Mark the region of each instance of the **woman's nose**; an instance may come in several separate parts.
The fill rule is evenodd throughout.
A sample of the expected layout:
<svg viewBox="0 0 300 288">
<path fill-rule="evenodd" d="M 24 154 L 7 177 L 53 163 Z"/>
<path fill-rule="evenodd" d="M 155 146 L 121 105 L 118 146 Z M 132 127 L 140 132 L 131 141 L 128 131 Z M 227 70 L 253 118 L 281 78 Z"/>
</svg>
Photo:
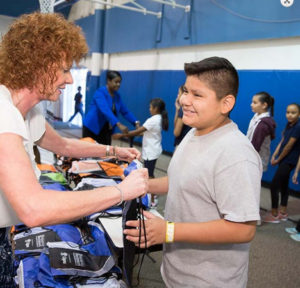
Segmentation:
<svg viewBox="0 0 300 288">
<path fill-rule="evenodd" d="M 66 79 L 66 83 L 71 84 L 73 84 L 74 81 L 73 80 L 72 74 L 69 72 L 67 78 Z"/>
</svg>

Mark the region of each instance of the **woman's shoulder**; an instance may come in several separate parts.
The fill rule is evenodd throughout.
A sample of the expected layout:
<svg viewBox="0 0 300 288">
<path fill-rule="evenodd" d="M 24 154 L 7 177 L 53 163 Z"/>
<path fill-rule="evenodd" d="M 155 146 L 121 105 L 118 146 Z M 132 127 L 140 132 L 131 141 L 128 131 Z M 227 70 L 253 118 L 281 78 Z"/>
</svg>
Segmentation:
<svg viewBox="0 0 300 288">
<path fill-rule="evenodd" d="M 100 92 L 104 93 L 102 92 L 108 92 L 107 87 L 106 86 L 102 86 L 100 87 L 95 91 Z"/>
<path fill-rule="evenodd" d="M 2 112 L 1 114 L 3 113 L 8 114 L 12 113 L 13 114 L 20 114 L 19 110 L 14 106 L 12 102 L 5 98 L 1 98 L 0 96 L 0 108 Z"/>
<path fill-rule="evenodd" d="M 108 91 L 106 86 L 101 86 L 103 87 L 98 88 L 95 92 L 93 96 L 93 98 L 95 101 L 99 101 L 101 100 L 110 98 L 110 95 Z"/>
</svg>

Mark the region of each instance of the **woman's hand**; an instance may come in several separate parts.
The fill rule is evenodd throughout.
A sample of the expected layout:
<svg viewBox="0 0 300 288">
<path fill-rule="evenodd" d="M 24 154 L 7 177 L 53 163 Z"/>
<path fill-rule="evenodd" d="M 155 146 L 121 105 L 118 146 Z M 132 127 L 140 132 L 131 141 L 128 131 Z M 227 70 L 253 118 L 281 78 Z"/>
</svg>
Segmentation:
<svg viewBox="0 0 300 288">
<path fill-rule="evenodd" d="M 149 183 L 148 178 L 149 178 L 148 173 L 148 169 L 144 168 L 140 168 L 142 169 L 133 170 L 120 184 L 118 184 L 121 189 L 122 189 L 123 193 L 123 200 L 125 201 L 137 198 L 137 197 L 146 195 L 146 194 L 148 190 Z"/>
<path fill-rule="evenodd" d="M 271 162 L 271 166 L 276 166 L 279 162 L 279 160 L 277 159 L 275 160 L 272 156 Z"/>
<path fill-rule="evenodd" d="M 124 125 L 119 122 L 118 124 L 117 122 L 117 126 L 121 131 L 123 133 L 128 133 L 129 131 L 128 127 Z"/>
<path fill-rule="evenodd" d="M 139 160 L 141 156 L 141 152 L 135 148 L 127 148 L 117 147 L 116 150 L 116 157 L 121 160 L 129 162 L 131 162 L 136 159 L 138 159 Z"/>
<path fill-rule="evenodd" d="M 154 216 L 151 212 L 144 211 L 144 216 L 149 220 L 145 220 L 147 247 L 149 247 L 156 244 L 160 244 L 165 243 L 166 233 L 166 222 L 164 219 Z M 134 221 L 126 221 L 126 225 L 135 228 L 133 229 L 125 229 L 123 234 L 127 234 L 126 239 L 133 242 L 138 246 L 140 242 L 141 249 L 146 247 L 145 243 L 144 228 L 139 226 L 140 224 L 140 220 Z M 141 228 L 141 240 L 139 238 Z M 142 220 L 140 225 L 144 225 Z"/>
<path fill-rule="evenodd" d="M 292 182 L 295 184 L 299 184 L 298 179 L 297 180 L 298 176 L 298 174 L 299 173 L 295 172 L 292 178 Z"/>
</svg>

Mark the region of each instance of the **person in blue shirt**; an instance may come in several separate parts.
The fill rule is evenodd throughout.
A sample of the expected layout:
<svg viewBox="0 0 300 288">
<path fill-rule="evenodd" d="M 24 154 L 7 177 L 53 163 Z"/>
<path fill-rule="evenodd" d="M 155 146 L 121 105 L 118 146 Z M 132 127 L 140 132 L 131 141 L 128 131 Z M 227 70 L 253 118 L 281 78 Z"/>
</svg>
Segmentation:
<svg viewBox="0 0 300 288">
<path fill-rule="evenodd" d="M 300 152 L 300 123 L 299 119 L 300 115 L 300 105 L 293 103 L 287 106 L 286 115 L 288 122 L 283 132 L 283 136 L 281 141 L 278 145 L 271 159 L 271 165 L 275 167 L 278 163 L 278 168 L 270 184 L 272 208 L 270 213 L 266 214 L 262 219 L 263 222 L 272 223 L 280 223 L 280 221 L 288 221 L 287 208 L 289 193 L 289 183 L 290 173 L 295 169 Z M 280 207 L 279 207 L 279 190 L 281 193 L 281 200 Z"/>
<path fill-rule="evenodd" d="M 129 122 L 137 128 L 140 128 L 140 123 L 137 119 L 124 104 L 118 91 L 121 85 L 122 77 L 118 71 L 109 70 L 107 73 L 107 84 L 96 91 L 91 102 L 88 112 L 83 121 L 83 137 L 90 137 L 99 143 L 106 145 L 111 145 L 111 136 L 117 128 L 123 133 L 128 133 L 128 128 L 119 121 L 118 117 L 120 113 Z"/>
<path fill-rule="evenodd" d="M 83 117 L 83 106 L 82 101 L 81 86 L 78 86 L 78 94 L 77 92 L 74 98 L 75 104 L 74 114 L 70 117 L 70 119 L 68 121 L 69 125 L 73 119 L 74 119 L 78 112 L 79 114 L 80 112 L 82 119 Z"/>
</svg>

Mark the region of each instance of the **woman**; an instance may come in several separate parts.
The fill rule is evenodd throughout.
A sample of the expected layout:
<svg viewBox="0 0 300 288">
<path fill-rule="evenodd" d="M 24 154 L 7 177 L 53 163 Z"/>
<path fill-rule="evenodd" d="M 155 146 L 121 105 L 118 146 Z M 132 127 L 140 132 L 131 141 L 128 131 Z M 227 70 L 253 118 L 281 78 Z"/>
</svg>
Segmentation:
<svg viewBox="0 0 300 288">
<path fill-rule="evenodd" d="M 72 84 L 73 80 L 70 71 L 74 60 L 78 64 L 88 50 L 82 31 L 78 26 L 64 19 L 62 15 L 33 13 L 22 16 L 11 25 L 7 33 L 3 36 L 0 47 L 0 198 L 0 287 L 14 287 L 12 257 L 8 236 L 9 226 L 22 222 L 30 227 L 65 223 L 105 209 L 120 202 L 134 198 L 146 193 L 148 184 L 146 169 L 141 169 L 131 174 L 118 186 L 101 188 L 88 191 L 66 192 L 62 193 L 51 190 L 44 190 L 38 181 L 40 173 L 36 166 L 33 150 L 34 144 L 60 155 L 79 158 L 84 157 L 96 157 L 116 154 L 119 159 L 130 160 L 140 157 L 140 153 L 134 148 L 122 148 L 99 145 L 71 139 L 62 138 L 45 120 L 36 104 L 44 100 L 57 101 L 61 93 L 59 89 L 64 89 L 67 84 Z"/>
<path fill-rule="evenodd" d="M 119 93 L 118 92 L 122 79 L 121 74 L 117 71 L 111 71 L 113 70 L 107 72 L 107 82 L 106 86 L 101 87 L 95 92 L 87 114 L 84 119 L 83 124 L 83 137 L 91 137 L 99 143 L 107 145 L 111 145 L 111 137 L 117 126 L 122 133 L 128 133 L 128 128 L 119 121 L 118 116 L 120 112 L 123 116 L 123 117 L 138 128 L 140 127 L 140 123 L 132 113 L 128 109 L 123 102 Z"/>
<path fill-rule="evenodd" d="M 291 172 L 296 168 L 298 159 L 300 152 L 300 123 L 299 119 L 300 115 L 300 106 L 296 103 L 292 103 L 287 106 L 286 113 L 287 123 L 285 128 L 282 133 L 282 138 L 271 158 L 271 165 L 274 166 L 279 165 L 270 184 L 271 200 L 271 211 L 265 215 L 262 219 L 263 222 L 277 224 L 283 221 L 287 221 L 288 219 L 287 209 L 289 194 L 289 181 Z M 279 191 L 281 198 L 279 207 Z"/>
<path fill-rule="evenodd" d="M 178 94 L 175 103 L 175 107 L 176 109 L 174 119 L 174 129 L 173 133 L 175 137 L 174 144 L 175 148 L 174 153 L 182 140 L 189 131 L 191 128 L 183 123 L 182 119 L 183 117 L 183 111 L 179 101 L 181 96 L 183 93 L 183 89 L 184 85 L 181 85 L 178 90 Z"/>
<path fill-rule="evenodd" d="M 247 137 L 251 142 L 256 150 L 259 154 L 261 158 L 263 166 L 263 172 L 267 171 L 270 157 L 270 149 L 271 141 L 275 139 L 275 132 L 276 124 L 273 118 L 274 116 L 274 105 L 275 101 L 273 97 L 268 93 L 263 91 L 258 93 L 253 96 L 251 106 L 253 112 L 255 113 L 249 124 L 247 133 Z"/>
</svg>

